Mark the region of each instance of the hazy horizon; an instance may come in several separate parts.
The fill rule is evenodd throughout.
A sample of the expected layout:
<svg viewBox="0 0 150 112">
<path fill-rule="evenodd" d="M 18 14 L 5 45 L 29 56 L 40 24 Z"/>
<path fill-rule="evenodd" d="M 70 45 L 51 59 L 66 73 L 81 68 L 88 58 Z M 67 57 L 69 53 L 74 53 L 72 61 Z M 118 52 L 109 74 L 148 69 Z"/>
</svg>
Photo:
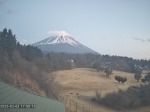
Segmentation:
<svg viewBox="0 0 150 112">
<path fill-rule="evenodd" d="M 16 34 L 17 40 L 22 43 L 31 44 L 42 40 L 48 37 L 48 32 L 53 31 L 64 31 L 68 32 L 71 36 L 81 43 L 94 50 L 101 54 L 105 54 L 122 56 L 126 56 L 141 59 L 150 59 L 150 0 L 126 0 L 122 1 L 118 0 L 94 0 L 82 1 L 78 0 L 74 1 L 68 0 L 54 0 L 56 1 L 51 0 L 25 1 L 15 0 L 11 1 L 7 0 L 0 0 L 0 32 L 4 27 L 12 29 L 13 33 Z"/>
</svg>

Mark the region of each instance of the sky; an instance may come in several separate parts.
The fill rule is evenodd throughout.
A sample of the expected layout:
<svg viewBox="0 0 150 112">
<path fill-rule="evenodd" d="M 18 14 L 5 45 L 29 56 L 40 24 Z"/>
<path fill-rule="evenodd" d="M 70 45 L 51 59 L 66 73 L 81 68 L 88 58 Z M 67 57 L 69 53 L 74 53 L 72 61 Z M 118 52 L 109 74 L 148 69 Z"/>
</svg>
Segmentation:
<svg viewBox="0 0 150 112">
<path fill-rule="evenodd" d="M 150 59 L 150 0 L 0 0 L 0 32 L 5 28 L 10 28 L 16 36 L 17 39 L 20 43 L 29 44 L 35 43 L 48 37 L 48 32 L 53 31 L 64 31 L 68 32 L 71 36 L 81 43 L 94 50 L 101 54 L 115 55 L 122 56 L 126 56 L 131 57 L 135 59 Z"/>
</svg>

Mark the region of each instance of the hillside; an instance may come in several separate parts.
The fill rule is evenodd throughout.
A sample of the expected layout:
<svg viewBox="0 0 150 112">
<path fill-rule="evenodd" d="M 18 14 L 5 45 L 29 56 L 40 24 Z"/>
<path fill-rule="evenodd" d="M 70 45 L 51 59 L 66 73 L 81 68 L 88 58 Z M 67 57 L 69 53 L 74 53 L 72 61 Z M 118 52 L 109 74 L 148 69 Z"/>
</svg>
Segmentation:
<svg viewBox="0 0 150 112">
<path fill-rule="evenodd" d="M 73 102 L 77 102 L 79 110 L 78 111 L 80 112 L 83 107 L 84 104 L 85 106 L 85 110 L 88 106 L 88 109 L 95 109 L 96 112 L 100 111 L 107 112 L 116 112 L 116 110 L 114 110 L 107 108 L 103 106 L 100 106 L 94 103 L 87 99 L 93 98 L 91 97 L 95 96 L 95 91 L 99 91 L 102 95 L 103 96 L 107 93 L 113 92 L 116 91 L 116 92 L 120 89 L 124 89 L 124 90 L 131 86 L 136 85 L 138 85 L 137 81 L 134 79 L 134 75 L 131 73 L 124 72 L 120 71 L 113 71 L 113 76 L 112 74 L 111 78 L 106 77 L 105 73 L 101 72 L 97 72 L 95 69 L 85 68 L 76 68 L 78 69 L 60 71 L 54 72 L 52 73 L 56 75 L 55 80 L 61 87 L 61 94 L 64 98 L 67 104 L 68 104 L 68 108 L 70 108 L 70 101 L 72 105 L 71 107 L 71 111 L 72 109 L 74 110 L 75 103 Z M 126 84 L 119 84 L 114 78 L 115 75 L 119 75 L 122 76 L 127 77 L 128 81 L 124 83 Z M 147 112 L 149 111 L 145 111 L 149 109 L 150 108 L 146 107 L 138 110 L 146 110 L 144 111 Z M 139 111 L 137 111 L 136 109 L 137 112 L 141 112 Z M 134 111 L 135 111 L 135 110 L 131 110 Z"/>
<path fill-rule="evenodd" d="M 2 30 L 4 31 L 0 31 L 0 79 L 4 80 L 4 81 L 23 89 L 27 90 L 25 91 L 30 91 L 44 96 L 55 97 L 53 93 L 52 95 L 51 89 L 48 85 L 51 83 L 47 77 L 50 72 L 54 70 L 61 69 L 65 69 L 68 67 L 68 63 L 64 60 L 60 61 L 62 65 L 58 64 L 59 59 L 55 56 L 53 56 L 55 60 L 49 59 L 45 56 L 43 54 L 40 49 L 37 48 L 29 45 L 21 45 L 16 39 L 15 33 L 14 35 L 10 29 L 7 30 L 6 28 Z"/>
<path fill-rule="evenodd" d="M 86 68 L 78 68 L 76 69 L 53 72 L 53 74 L 56 74 L 56 82 L 61 85 L 64 91 L 69 93 L 70 92 L 79 92 L 80 94 L 85 93 L 88 95 L 96 94 L 94 92 L 97 90 L 103 93 L 105 93 L 116 90 L 124 88 L 122 89 L 124 89 L 132 85 L 136 85 L 137 83 L 135 79 L 134 80 L 134 75 L 131 73 L 124 72 L 118 71 L 113 71 L 113 74 L 110 79 L 106 76 L 104 72 L 98 72 L 94 69 Z M 119 84 L 114 78 L 115 75 L 120 75 L 124 76 L 128 78 L 128 81 L 124 84 Z"/>
</svg>

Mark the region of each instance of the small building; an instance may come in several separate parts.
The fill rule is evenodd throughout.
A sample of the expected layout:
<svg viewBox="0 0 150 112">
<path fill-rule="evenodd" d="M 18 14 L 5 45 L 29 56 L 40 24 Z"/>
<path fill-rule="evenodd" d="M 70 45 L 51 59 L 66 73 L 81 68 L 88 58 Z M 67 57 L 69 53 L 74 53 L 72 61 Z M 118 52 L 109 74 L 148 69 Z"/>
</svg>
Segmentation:
<svg viewBox="0 0 150 112">
<path fill-rule="evenodd" d="M 51 99 L 47 97 L 43 97 L 36 94 L 30 93 L 13 86 L 1 80 L 0 81 L 0 112 L 65 112 L 65 104 L 61 102 L 54 100 Z"/>
</svg>

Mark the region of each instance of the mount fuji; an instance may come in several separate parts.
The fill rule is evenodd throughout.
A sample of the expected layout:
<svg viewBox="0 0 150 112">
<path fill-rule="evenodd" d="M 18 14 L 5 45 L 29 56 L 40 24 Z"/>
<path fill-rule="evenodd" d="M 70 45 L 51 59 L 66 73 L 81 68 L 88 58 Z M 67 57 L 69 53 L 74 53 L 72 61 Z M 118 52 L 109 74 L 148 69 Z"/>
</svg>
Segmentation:
<svg viewBox="0 0 150 112">
<path fill-rule="evenodd" d="M 74 39 L 70 34 L 65 31 L 55 31 L 48 33 L 50 34 L 49 37 L 43 40 L 33 44 L 32 45 L 37 47 L 43 51 L 46 52 L 58 52 L 73 53 L 87 53 L 98 54 L 97 52 L 85 46 Z"/>
</svg>

